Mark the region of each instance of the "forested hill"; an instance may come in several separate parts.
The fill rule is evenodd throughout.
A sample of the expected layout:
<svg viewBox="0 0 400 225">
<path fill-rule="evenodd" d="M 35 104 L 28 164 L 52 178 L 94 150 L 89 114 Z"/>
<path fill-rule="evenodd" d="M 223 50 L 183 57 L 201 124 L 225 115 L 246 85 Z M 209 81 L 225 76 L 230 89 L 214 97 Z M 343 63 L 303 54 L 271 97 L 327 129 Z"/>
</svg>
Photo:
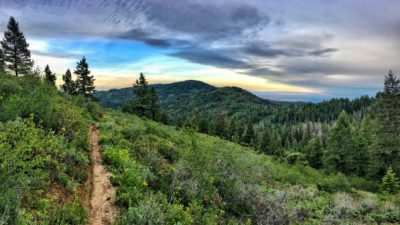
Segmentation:
<svg viewBox="0 0 400 225">
<path fill-rule="evenodd" d="M 218 88 L 200 81 L 188 80 L 189 81 L 178 82 L 167 84 L 156 84 L 150 86 L 154 87 L 159 97 L 161 107 L 166 112 L 172 123 L 176 121 L 182 121 L 196 110 L 206 117 L 215 118 L 220 111 L 226 111 L 229 117 L 242 118 L 240 120 L 256 122 L 262 117 L 268 116 L 271 108 L 276 106 L 280 103 L 260 98 L 247 91 L 237 87 L 226 87 Z M 108 91 L 98 91 L 95 96 L 103 107 L 120 108 L 124 106 L 125 101 L 133 97 L 132 88 L 125 88 L 121 89 L 112 89 Z"/>
<path fill-rule="evenodd" d="M 335 120 L 343 110 L 359 119 L 367 112 L 371 111 L 375 101 L 372 97 L 364 96 L 351 100 L 344 98 L 333 99 L 319 103 L 280 102 L 261 98 L 247 91 L 237 87 L 226 87 L 218 88 L 200 81 L 190 80 L 186 81 L 178 82 L 167 84 L 157 84 L 151 85 L 158 94 L 160 105 L 164 112 L 166 112 L 171 123 L 175 124 L 183 121 L 195 111 L 200 114 L 212 120 L 218 117 L 221 113 L 240 122 L 247 123 L 256 123 L 266 120 L 273 123 L 285 123 L 292 124 L 309 121 L 316 122 L 331 122 Z M 116 108 L 123 108 L 125 102 L 129 99 L 133 97 L 132 88 L 124 88 L 120 89 L 112 89 L 108 91 L 100 91 L 94 94 L 103 107 Z"/>
<path fill-rule="evenodd" d="M 186 97 L 200 92 L 207 91 L 211 91 L 216 89 L 216 87 L 210 85 L 200 81 L 190 80 L 185 81 L 166 84 L 155 84 L 150 86 L 154 87 L 158 95 L 161 104 L 165 105 L 162 103 L 171 101 L 174 99 L 179 100 Z M 111 89 L 107 91 L 100 91 L 95 94 L 95 97 L 99 99 L 101 106 L 105 107 L 114 108 L 123 108 L 125 101 L 133 97 L 132 89 L 129 87 L 127 88 L 115 89 Z"/>
</svg>

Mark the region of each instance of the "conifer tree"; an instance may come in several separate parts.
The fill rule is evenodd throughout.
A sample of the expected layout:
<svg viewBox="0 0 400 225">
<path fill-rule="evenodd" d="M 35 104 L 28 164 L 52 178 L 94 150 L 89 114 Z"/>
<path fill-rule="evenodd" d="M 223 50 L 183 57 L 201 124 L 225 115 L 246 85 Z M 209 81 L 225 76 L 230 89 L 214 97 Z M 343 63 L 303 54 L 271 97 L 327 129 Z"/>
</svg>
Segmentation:
<svg viewBox="0 0 400 225">
<path fill-rule="evenodd" d="M 192 111 L 191 115 L 187 117 L 183 126 L 186 128 L 191 129 L 195 131 L 198 131 L 199 127 L 199 113 L 197 109 L 196 109 Z"/>
<path fill-rule="evenodd" d="M 247 145 L 251 145 L 254 139 L 255 135 L 254 129 L 253 126 L 254 125 L 248 124 L 246 128 L 242 137 L 242 142 Z"/>
<path fill-rule="evenodd" d="M 150 87 L 148 96 L 149 108 L 150 117 L 149 118 L 153 120 L 158 120 L 159 115 L 160 111 L 160 107 L 158 102 L 159 100 L 158 96 L 154 88 L 155 87 Z"/>
<path fill-rule="evenodd" d="M 400 185 L 395 173 L 394 173 L 392 168 L 390 165 L 385 175 L 382 179 L 382 189 L 387 192 L 393 194 L 397 193 L 399 191 Z"/>
<path fill-rule="evenodd" d="M 161 112 L 160 107 L 158 101 L 158 96 L 154 88 L 149 86 L 147 81 L 142 72 L 133 86 L 132 89 L 134 96 L 134 98 L 127 101 L 124 107 L 124 111 L 136 114 L 140 116 L 144 116 L 153 120 L 156 120 L 166 122 L 165 115 Z"/>
<path fill-rule="evenodd" d="M 5 69 L 4 56 L 3 52 L 0 48 L 0 74 L 4 74 L 5 73 Z"/>
<path fill-rule="evenodd" d="M 94 81 L 95 81 L 94 77 L 90 75 L 89 65 L 88 64 L 85 57 L 83 57 L 77 64 L 76 68 L 74 72 L 77 76 L 76 85 L 77 90 L 77 94 L 83 95 L 87 98 L 92 98 L 95 91 Z"/>
<path fill-rule="evenodd" d="M 319 169 L 322 168 L 323 162 L 322 164 L 323 150 L 323 144 L 321 139 L 320 136 L 317 136 L 309 141 L 305 149 L 305 156 L 308 162 L 308 163 L 311 167 Z"/>
<path fill-rule="evenodd" d="M 270 155 L 274 155 L 274 149 L 272 136 L 269 131 L 267 129 L 262 133 L 261 138 L 259 146 L 259 150 L 264 153 Z"/>
<path fill-rule="evenodd" d="M 228 126 L 228 113 L 224 106 L 222 107 L 219 112 L 214 124 L 214 134 L 222 138 L 227 139 L 228 139 L 228 134 L 227 130 Z"/>
<path fill-rule="evenodd" d="M 26 41 L 24 34 L 20 30 L 18 22 L 13 18 L 15 17 L 10 17 L 7 27 L 7 30 L 5 31 L 3 41 L 1 41 L 1 45 L 3 50 L 4 57 L 4 61 L 8 69 L 14 71 L 17 78 L 21 74 L 27 74 L 31 69 L 33 65 L 33 61 L 31 59 L 31 55 L 29 49 L 28 50 L 29 45 Z"/>
<path fill-rule="evenodd" d="M 208 134 L 209 132 L 209 122 L 206 118 L 202 117 L 199 119 L 198 130 L 199 132 Z"/>
<path fill-rule="evenodd" d="M 357 131 L 353 132 L 352 136 L 353 154 L 352 152 L 353 162 L 352 169 L 355 175 L 360 176 L 365 176 L 367 173 L 367 168 L 369 159 L 368 148 L 368 141 L 365 139 L 361 129 L 357 130 Z"/>
<path fill-rule="evenodd" d="M 45 81 L 49 82 L 51 84 L 55 85 L 56 80 L 56 76 L 50 69 L 49 65 L 46 65 L 44 72 L 45 74 Z"/>
<path fill-rule="evenodd" d="M 369 175 L 376 178 L 382 177 L 385 173 L 387 171 L 388 165 L 392 165 L 394 172 L 400 172 L 400 94 L 400 80 L 394 76 L 393 72 L 390 70 L 385 79 L 384 86 L 384 91 L 379 98 L 379 110 L 378 108 L 375 136 L 371 149 L 371 159 L 369 169 Z"/>
<path fill-rule="evenodd" d="M 148 96 L 147 98 L 149 92 L 148 87 L 148 83 L 143 74 L 144 73 L 140 73 L 139 77 L 135 82 L 132 87 L 132 91 L 134 96 L 133 99 L 128 100 L 125 105 L 124 107 L 124 111 L 137 114 L 137 115 L 142 116 L 147 116 L 148 104 L 147 105 L 148 100 Z"/>
<path fill-rule="evenodd" d="M 229 121 L 228 130 L 227 128 L 228 136 L 228 140 L 232 140 L 231 141 L 235 140 L 235 137 L 237 129 L 237 123 L 235 119 L 230 119 Z"/>
<path fill-rule="evenodd" d="M 66 72 L 62 77 L 63 82 L 64 80 L 64 84 L 61 85 L 61 89 L 66 93 L 70 95 L 72 95 L 76 94 L 76 85 L 74 81 L 72 79 L 72 75 L 69 69 L 68 68 Z"/>
<path fill-rule="evenodd" d="M 360 132 L 360 133 L 365 140 L 367 146 L 371 146 L 371 145 L 373 142 L 375 134 L 374 133 L 374 122 L 369 114 L 363 118 L 363 119 L 361 123 Z"/>
<path fill-rule="evenodd" d="M 324 166 L 331 172 L 341 172 L 345 174 L 349 174 L 352 170 L 353 161 L 352 152 L 352 139 L 351 141 L 352 129 L 350 119 L 345 111 L 342 111 L 337 120 L 334 126 L 328 135 L 327 145 L 327 149 L 324 156 Z"/>
</svg>

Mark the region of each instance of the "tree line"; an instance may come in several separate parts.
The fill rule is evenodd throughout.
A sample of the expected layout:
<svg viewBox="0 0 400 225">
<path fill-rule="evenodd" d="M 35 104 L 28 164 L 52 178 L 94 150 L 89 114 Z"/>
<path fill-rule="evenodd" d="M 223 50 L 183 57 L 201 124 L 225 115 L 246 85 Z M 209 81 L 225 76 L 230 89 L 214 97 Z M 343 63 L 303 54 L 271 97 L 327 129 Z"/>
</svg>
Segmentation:
<svg viewBox="0 0 400 225">
<path fill-rule="evenodd" d="M 1 42 L 0 57 L 0 72 L 8 72 L 13 73 L 16 77 L 23 75 L 38 76 L 42 76 L 42 71 L 38 68 L 33 68 L 34 62 L 31 58 L 31 54 L 29 48 L 29 44 L 26 40 L 25 36 L 20 29 L 19 24 L 14 17 L 10 17 L 3 39 Z M 74 81 L 70 70 L 68 69 L 62 77 L 63 83 L 60 88 L 66 93 L 72 95 L 82 95 L 88 98 L 93 98 L 93 94 L 95 91 L 94 81 L 96 80 L 90 74 L 89 66 L 85 57 L 83 57 L 79 62 L 78 60 L 74 73 L 76 76 L 76 80 Z M 43 80 L 52 85 L 56 86 L 56 75 L 51 70 L 49 65 L 46 65 L 44 71 Z"/>
<path fill-rule="evenodd" d="M 345 175 L 364 177 L 370 179 L 381 180 L 383 189 L 393 193 L 398 191 L 399 183 L 396 174 L 400 173 L 400 116 L 400 80 L 390 71 L 385 80 L 385 87 L 383 92 L 377 94 L 376 99 L 364 96 L 351 103 L 345 100 L 336 100 L 331 103 L 323 103 L 329 108 L 335 108 L 334 103 L 345 103 L 346 107 L 354 109 L 353 114 L 349 114 L 343 109 L 337 119 L 332 122 L 307 122 L 295 123 L 289 116 L 287 122 L 277 122 L 273 120 L 267 125 L 258 126 L 251 123 L 244 123 L 228 117 L 228 112 L 222 107 L 215 119 L 208 118 L 201 114 L 198 110 L 194 110 L 179 126 L 183 128 L 216 136 L 256 149 L 262 153 L 271 155 L 290 164 L 297 164 L 306 165 L 332 173 L 341 173 Z M 164 115 L 158 103 L 158 97 L 153 87 L 149 86 L 147 80 L 141 73 L 132 88 L 134 97 L 125 103 L 124 111 L 146 117 L 153 120 L 163 121 Z M 303 108 L 308 109 L 315 106 L 307 105 Z"/>
<path fill-rule="evenodd" d="M 274 156 L 291 164 L 299 164 L 306 165 L 332 173 L 341 173 L 346 175 L 364 177 L 369 179 L 382 180 L 383 188 L 393 193 L 399 191 L 399 184 L 397 175 L 400 171 L 400 81 L 390 70 L 385 79 L 383 92 L 378 93 L 375 99 L 364 96 L 351 102 L 347 100 L 336 100 L 332 102 L 322 103 L 323 107 L 310 104 L 298 107 L 289 106 L 276 112 L 282 112 L 288 109 L 289 115 L 281 113 L 274 118 L 283 118 L 260 124 L 244 123 L 228 117 L 226 111 L 223 107 L 215 119 L 206 118 L 196 110 L 189 116 L 181 126 L 200 132 L 218 136 L 224 139 L 254 148 L 263 153 Z M 343 109 L 337 119 L 330 122 L 331 111 L 342 107 L 353 109 L 353 114 L 350 114 Z M 326 111 L 327 116 L 325 122 L 315 119 L 317 114 Z M 312 108 L 321 110 L 312 113 Z"/>
<path fill-rule="evenodd" d="M 377 94 L 376 99 L 362 97 L 353 104 L 342 100 L 326 104 L 326 108 L 321 111 L 317 111 L 314 105 L 307 105 L 302 108 L 288 107 L 282 110 L 287 110 L 288 114 L 276 112 L 277 117 L 266 124 L 243 123 L 228 117 L 227 112 L 223 107 L 215 118 L 211 120 L 205 117 L 195 110 L 180 125 L 185 128 L 212 135 L 254 148 L 263 153 L 285 160 L 291 164 L 303 164 L 332 173 L 340 173 L 374 179 L 381 179 L 391 193 L 398 189 L 397 175 L 400 171 L 400 80 L 390 71 L 385 80 L 383 92 Z M 34 63 L 30 55 L 29 46 L 22 31 L 14 18 L 10 17 L 1 45 L 0 54 L 0 70 L 13 73 L 17 76 L 24 75 L 41 76 L 41 70 L 33 68 Z M 123 111 L 163 122 L 167 121 L 166 115 L 161 109 L 156 91 L 150 86 L 142 72 L 132 87 L 134 97 L 126 102 Z M 91 74 L 87 60 L 84 56 L 77 64 L 74 73 L 77 78 L 73 81 L 71 72 L 69 68 L 62 77 L 63 83 L 60 87 L 63 92 L 72 95 L 82 95 L 90 99 L 95 91 L 94 78 Z M 44 70 L 43 80 L 52 85 L 56 86 L 56 76 L 47 64 Z M 344 108 L 357 110 L 358 114 L 350 115 L 344 109 L 332 124 L 332 109 L 338 109 L 338 103 Z M 317 120 L 316 113 L 323 115 L 323 121 Z M 374 111 L 369 107 L 376 101 L 376 105 Z M 287 117 L 278 117 L 283 114 Z"/>
</svg>

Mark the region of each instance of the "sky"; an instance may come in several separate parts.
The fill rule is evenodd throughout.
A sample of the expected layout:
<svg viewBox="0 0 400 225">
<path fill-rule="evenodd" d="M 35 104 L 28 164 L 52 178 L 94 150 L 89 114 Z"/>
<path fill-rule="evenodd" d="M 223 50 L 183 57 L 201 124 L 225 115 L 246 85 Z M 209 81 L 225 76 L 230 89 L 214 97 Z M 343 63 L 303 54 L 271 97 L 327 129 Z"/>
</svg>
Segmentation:
<svg viewBox="0 0 400 225">
<path fill-rule="evenodd" d="M 44 68 L 47 63 L 57 74 L 60 82 L 61 75 L 69 68 L 73 70 L 78 60 L 85 56 L 89 63 L 98 90 L 130 86 L 142 71 L 151 83 L 167 83 L 186 80 L 199 80 L 218 86 L 238 86 L 265 98 L 289 101 L 318 101 L 335 97 L 355 98 L 361 95 L 373 95 L 383 87 L 384 77 L 391 68 L 395 74 L 400 70 L 400 0 L 246 0 L 57 0 L 0 0 L 0 31 L 4 31 L 9 17 L 14 16 L 28 40 L 33 59 L 39 67 Z"/>
</svg>

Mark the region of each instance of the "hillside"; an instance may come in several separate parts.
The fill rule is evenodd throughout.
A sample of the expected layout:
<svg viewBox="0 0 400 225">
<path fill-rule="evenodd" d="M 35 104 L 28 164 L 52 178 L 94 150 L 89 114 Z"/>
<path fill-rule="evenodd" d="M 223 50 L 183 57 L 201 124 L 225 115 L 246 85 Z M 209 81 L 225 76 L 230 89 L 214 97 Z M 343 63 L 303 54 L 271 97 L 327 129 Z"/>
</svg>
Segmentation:
<svg viewBox="0 0 400 225">
<path fill-rule="evenodd" d="M 152 85 L 155 89 L 159 97 L 161 104 L 167 106 L 171 104 L 175 100 L 177 101 L 190 95 L 205 91 L 211 91 L 217 88 L 200 81 L 188 80 L 187 81 L 177 82 L 169 84 L 156 84 Z M 111 89 L 107 91 L 100 91 L 95 94 L 95 97 L 98 98 L 100 105 L 104 107 L 115 108 L 123 108 L 125 101 L 133 97 L 132 90 L 131 88 L 122 88 L 120 89 Z"/>
<path fill-rule="evenodd" d="M 237 87 L 228 87 L 218 88 L 199 81 L 188 80 L 188 81 L 179 82 L 168 84 L 158 84 L 152 85 L 155 89 L 159 97 L 162 109 L 166 112 L 170 122 L 175 124 L 185 120 L 194 110 L 198 110 L 204 117 L 215 118 L 221 110 L 226 111 L 229 117 L 236 118 L 244 122 L 258 122 L 259 118 L 266 117 L 271 114 L 271 109 L 280 103 L 260 98 L 247 91 Z M 98 91 L 95 96 L 103 107 L 118 108 L 122 108 L 126 100 L 133 97 L 131 88 L 125 88 L 121 89 L 112 89 L 108 91 Z"/>
<path fill-rule="evenodd" d="M 200 81 L 190 80 L 168 84 L 149 85 L 144 74 L 140 74 L 132 88 L 96 92 L 96 87 L 104 87 L 104 77 L 97 73 L 113 70 L 112 76 L 139 68 L 165 75 L 167 81 L 178 68 L 180 77 L 187 69 L 197 79 L 214 74 L 232 77 L 228 71 L 262 78 L 261 74 L 267 73 L 282 80 L 282 88 L 296 81 L 299 88 L 314 88 L 322 94 L 354 88 L 355 93 L 369 93 L 354 83 L 364 79 L 354 70 L 346 74 L 347 66 L 326 63 L 314 57 L 336 60 L 329 55 L 347 50 L 341 47 L 322 49 L 324 38 L 313 47 L 293 42 L 289 31 L 294 28 L 293 23 L 271 20 L 276 25 L 285 25 L 286 40 L 276 38 L 274 45 L 258 41 L 261 20 L 268 24 L 271 17 L 245 5 L 230 4 L 224 11 L 211 5 L 177 3 L 177 14 L 185 11 L 183 16 L 174 15 L 173 21 L 167 19 L 175 7 L 171 3 L 152 12 L 145 2 L 131 3 L 117 1 L 118 8 L 106 1 L 82 5 L 79 18 L 86 23 L 78 24 L 63 19 L 47 24 L 34 20 L 42 16 L 40 0 L 33 4 L 5 4 L 5 17 L 10 13 L 33 20 L 24 24 L 34 36 L 32 56 L 39 56 L 39 66 L 31 57 L 30 46 L 15 17 L 10 17 L 0 44 L 0 225 L 271 225 L 364 224 L 383 225 L 400 224 L 400 79 L 390 70 L 385 77 L 383 88 L 375 97 L 363 96 L 354 99 L 340 98 L 317 103 L 270 101 L 238 87 L 215 87 Z M 128 33 L 123 34 L 105 26 L 94 26 L 96 34 L 89 32 L 94 21 L 108 22 L 96 16 L 89 20 L 84 16 L 105 13 L 120 30 L 123 26 Z M 78 60 L 75 68 L 67 69 L 60 80 L 47 63 L 54 63 L 57 70 L 82 53 L 88 54 Z M 71 16 L 74 10 L 62 2 L 51 13 L 61 17 L 57 10 L 63 9 Z M 178 29 L 191 13 L 210 21 L 190 20 Z M 362 70 L 369 76 L 365 83 L 369 85 L 372 80 L 369 74 L 379 68 L 367 67 Z M 307 60 L 296 65 L 288 61 L 278 61 L 286 57 Z M 311 58 L 322 67 L 314 70 L 306 61 Z M 63 39 L 53 30 L 61 24 Z M 315 74 L 330 74 L 334 69 L 338 74 L 317 78 Z M 96 5 L 107 7 L 111 11 L 96 11 Z M 160 14 L 160 9 L 168 13 L 161 13 L 160 21 L 150 20 Z M 241 81 L 244 87 L 258 80 Z M 214 14 L 223 14 L 226 18 L 220 21 Z M 262 65 L 268 58 L 275 60 L 269 65 Z M 108 79 L 110 87 L 120 79 Z M 168 22 L 171 33 L 161 25 Z M 290 76 L 302 76 L 301 80 L 293 80 Z M 240 33 L 244 36 L 236 39 L 234 33 Z M 131 11 L 133 5 L 144 7 Z M 210 64 L 199 68 L 193 64 Z M 27 9 L 34 6 L 35 15 Z M 300 38 L 316 41 L 311 36 Z M 240 42 L 255 44 L 247 47 Z M 166 34 L 157 36 L 157 30 Z M 158 54 L 157 47 L 165 50 Z M 86 29 L 74 25 L 86 25 Z M 51 17 L 42 17 L 43 22 Z"/>
<path fill-rule="evenodd" d="M 86 224 L 88 220 L 90 185 L 88 181 L 90 174 L 89 143 L 87 132 L 89 127 L 100 115 L 99 107 L 95 104 L 87 101 L 82 96 L 68 96 L 60 92 L 52 85 L 35 76 L 27 76 L 19 78 L 4 74 L 0 72 L 0 181 L 0 224 L 8 225 L 19 224 Z"/>
<path fill-rule="evenodd" d="M 121 213 L 117 224 L 289 224 L 353 224 L 394 223 L 400 222 L 398 197 L 373 193 L 379 189 L 375 182 L 338 175 L 328 175 L 306 166 L 293 166 L 275 161 L 270 157 L 221 139 L 175 128 L 121 113 L 109 111 L 100 124 L 101 137 L 100 142 L 104 150 L 104 159 L 114 175 L 113 182 L 117 188 L 116 201 Z"/>
<path fill-rule="evenodd" d="M 167 84 L 156 84 L 152 85 L 155 89 L 159 97 L 161 107 L 167 114 L 171 123 L 176 124 L 180 121 L 184 121 L 194 110 L 198 110 L 199 114 L 214 120 L 222 110 L 227 113 L 228 118 L 233 118 L 245 123 L 257 123 L 261 121 L 266 121 L 269 123 L 285 123 L 294 124 L 307 121 L 318 122 L 332 122 L 337 118 L 343 109 L 350 114 L 357 114 L 358 119 L 361 119 L 364 114 L 371 111 L 374 104 L 374 99 L 367 96 L 363 96 L 352 100 L 345 98 L 333 99 L 319 103 L 280 102 L 261 98 L 245 90 L 238 87 L 226 87 L 218 88 L 200 81 L 188 80 L 189 81 L 178 82 Z M 108 91 L 100 91 L 94 94 L 101 106 L 115 109 L 124 107 L 125 101 L 133 97 L 132 88 L 123 88 L 121 89 L 112 89 Z"/>
<path fill-rule="evenodd" d="M 113 110 L 104 111 L 81 96 L 69 96 L 60 92 L 53 86 L 37 77 L 29 76 L 18 78 L 3 74 L 0 77 L 1 110 L 0 115 L 1 123 L 0 174 L 1 178 L 0 189 L 0 224 L 74 224 L 81 225 L 100 220 L 112 220 L 116 216 L 116 224 L 283 224 L 395 224 L 400 222 L 399 196 L 381 192 L 379 182 L 358 177 L 330 174 L 314 169 L 303 163 L 291 163 L 290 157 L 283 161 L 234 143 L 204 134 L 197 133 L 192 130 L 180 129 Z M 201 96 L 205 109 L 214 107 L 210 102 L 225 102 L 234 101 L 239 104 L 246 104 L 249 97 L 248 92 L 235 88 L 222 88 L 196 94 Z M 254 105 L 274 104 L 254 97 L 250 103 Z M 100 211 L 91 212 L 90 204 L 100 203 Z M 89 156 L 88 129 L 91 135 L 92 161 Z M 111 175 L 111 187 L 102 163 L 106 164 Z M 96 120 L 100 120 L 99 132 L 93 126 Z M 115 203 L 119 210 L 110 209 Z M 103 197 L 107 204 L 101 204 Z M 90 166 L 96 170 L 93 174 Z M 229 98 L 234 91 L 234 98 Z"/>
</svg>

